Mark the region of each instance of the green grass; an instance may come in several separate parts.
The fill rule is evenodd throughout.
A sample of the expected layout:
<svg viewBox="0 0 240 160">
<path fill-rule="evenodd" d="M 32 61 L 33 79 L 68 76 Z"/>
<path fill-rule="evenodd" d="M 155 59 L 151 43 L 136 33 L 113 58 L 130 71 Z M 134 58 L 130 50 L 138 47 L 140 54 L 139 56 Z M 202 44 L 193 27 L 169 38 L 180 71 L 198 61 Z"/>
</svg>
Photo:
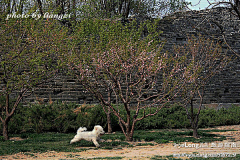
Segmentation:
<svg viewBox="0 0 240 160">
<path fill-rule="evenodd" d="M 69 143 L 72 138 L 74 137 L 75 133 L 70 134 L 50 132 L 51 133 L 43 133 L 39 134 L 35 133 L 31 133 L 15 134 L 9 136 L 12 137 L 20 137 L 25 140 L 19 141 L 4 141 L 0 142 L 1 144 L 0 151 L 0 155 L 7 155 L 21 152 L 30 153 L 53 151 L 70 152 L 80 152 L 86 150 L 90 148 L 95 148 L 94 143 L 86 141 L 82 141 L 72 144 Z M 151 142 L 162 143 L 166 143 L 170 142 L 174 143 L 187 142 L 210 142 L 218 140 L 219 142 L 227 138 L 223 136 L 219 136 L 212 134 L 210 134 L 208 130 L 199 130 L 199 134 L 201 138 L 195 140 L 192 136 L 192 131 L 181 131 L 167 130 L 169 131 L 163 130 L 151 130 L 145 131 L 141 130 L 137 130 L 134 134 L 134 142 L 144 142 L 138 145 L 155 145 Z M 110 149 L 117 148 L 119 149 L 123 147 L 135 147 L 124 140 L 125 138 L 121 132 L 117 132 L 114 134 L 105 134 L 101 139 L 108 140 L 113 140 L 110 142 L 100 142 L 101 147 L 104 149 Z"/>
<path fill-rule="evenodd" d="M 118 159 L 116 160 L 120 159 L 123 159 L 125 157 L 99 157 L 95 158 L 88 159 L 91 160 L 93 159 L 96 160 L 94 159 L 99 160 L 107 160 Z"/>
<path fill-rule="evenodd" d="M 178 158 L 174 158 L 171 154 L 171 156 L 155 156 L 150 159 L 152 160 L 182 160 Z"/>
<path fill-rule="evenodd" d="M 192 137 L 193 133 L 192 131 L 181 131 L 177 132 L 173 130 L 171 131 L 172 130 L 165 131 L 167 130 L 153 130 L 155 131 L 150 131 L 143 133 L 145 132 L 140 131 L 136 131 L 134 135 L 134 139 L 137 141 L 143 140 L 148 142 L 150 141 L 154 141 L 158 143 L 167 143 L 172 142 L 176 143 L 189 141 L 187 142 L 193 142 L 197 143 L 202 142 L 210 142 L 218 140 L 221 141 L 226 139 L 226 137 L 208 133 L 207 134 L 208 130 L 199 130 L 198 133 L 200 137 L 199 139 L 196 139 Z"/>
<path fill-rule="evenodd" d="M 210 130 L 205 130 L 205 132 L 221 132 L 234 131 L 238 131 L 233 129 L 227 130 L 222 130 L 212 129 L 208 129 Z"/>
<path fill-rule="evenodd" d="M 152 143 L 140 143 L 135 146 L 154 146 L 154 144 Z"/>
</svg>

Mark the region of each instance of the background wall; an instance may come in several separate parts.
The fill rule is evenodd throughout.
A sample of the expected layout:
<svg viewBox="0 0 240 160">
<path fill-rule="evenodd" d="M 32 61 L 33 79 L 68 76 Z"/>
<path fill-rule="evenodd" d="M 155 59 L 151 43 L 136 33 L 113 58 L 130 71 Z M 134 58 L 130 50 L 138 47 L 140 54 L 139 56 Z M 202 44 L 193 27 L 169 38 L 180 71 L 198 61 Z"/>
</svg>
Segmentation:
<svg viewBox="0 0 240 160">
<path fill-rule="evenodd" d="M 236 52 L 240 55 L 240 21 L 237 17 L 230 14 L 229 10 L 225 8 L 218 8 L 210 10 L 194 11 L 190 11 L 182 13 L 180 12 L 173 15 L 169 17 L 165 17 L 161 22 L 159 29 L 163 31 L 163 39 L 167 40 L 166 46 L 165 44 L 166 49 L 170 49 L 174 45 L 180 45 L 186 43 L 187 36 L 192 36 L 190 35 L 198 36 L 200 32 L 200 34 L 217 41 L 224 41 L 222 34 L 224 34 L 227 42 L 232 48 Z M 232 60 L 228 66 L 223 70 L 221 74 L 215 76 L 206 87 L 206 91 L 205 96 L 204 103 L 240 103 L 240 58 L 234 55 L 231 51 L 227 51 L 227 45 L 223 45 L 223 51 L 229 55 L 233 55 Z"/>
<path fill-rule="evenodd" d="M 229 45 L 240 55 L 240 20 L 230 14 L 229 10 L 222 8 L 216 8 L 218 9 L 197 11 L 180 12 L 164 18 L 159 22 L 159 30 L 163 31 L 161 38 L 167 42 L 164 47 L 165 50 L 171 50 L 173 45 L 181 45 L 186 43 L 187 36 L 195 35 L 196 37 L 200 34 L 218 41 L 223 41 L 222 34 L 224 34 Z M 227 50 L 227 46 L 223 44 L 223 50 L 227 52 L 229 55 L 233 55 L 233 59 L 227 67 L 222 72 L 222 73 L 212 78 L 210 82 L 206 87 L 204 103 L 209 104 L 216 103 L 221 105 L 213 105 L 218 107 L 229 106 L 225 104 L 240 103 L 240 58 L 236 56 L 231 52 Z M 54 81 L 35 90 L 33 94 L 22 101 L 27 102 L 32 102 L 36 101 L 43 102 L 53 101 L 70 102 L 93 104 L 98 103 L 75 79 L 70 76 L 62 74 L 60 74 Z"/>
</svg>

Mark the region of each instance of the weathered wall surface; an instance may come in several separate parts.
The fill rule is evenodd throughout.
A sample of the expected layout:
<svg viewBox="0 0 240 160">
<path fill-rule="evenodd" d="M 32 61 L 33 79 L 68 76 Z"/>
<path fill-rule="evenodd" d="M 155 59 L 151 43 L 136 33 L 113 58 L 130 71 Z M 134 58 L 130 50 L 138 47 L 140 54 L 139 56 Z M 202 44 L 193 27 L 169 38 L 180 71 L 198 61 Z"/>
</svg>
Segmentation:
<svg viewBox="0 0 240 160">
<path fill-rule="evenodd" d="M 217 8 L 213 10 L 195 11 L 180 13 L 175 13 L 173 16 L 164 18 L 160 25 L 160 28 L 163 32 L 163 36 L 167 41 L 166 48 L 171 48 L 171 46 L 176 44 L 178 45 L 185 44 L 187 37 L 192 35 L 197 36 L 200 34 L 215 40 L 223 41 L 222 32 L 225 36 L 226 40 L 233 50 L 239 54 L 240 54 L 240 20 L 235 16 L 230 13 L 228 9 L 221 8 Z M 233 56 L 233 61 L 223 70 L 221 74 L 215 76 L 206 87 L 206 92 L 205 96 L 204 103 L 240 103 L 240 58 L 236 56 Z M 223 50 L 227 51 L 227 45 L 223 45 Z M 234 55 L 232 52 L 228 51 L 228 55 Z"/>
<path fill-rule="evenodd" d="M 194 35 L 196 36 L 200 33 L 205 36 L 212 38 L 216 40 L 222 40 L 221 30 L 220 30 L 219 26 L 221 26 L 222 30 L 226 37 L 227 43 L 229 43 L 236 53 L 240 54 L 240 20 L 230 14 L 228 10 L 220 8 L 219 9 L 200 11 L 195 11 L 180 13 L 176 13 L 170 17 L 166 17 L 161 21 L 159 25 L 159 29 L 163 31 L 162 39 L 167 41 L 165 48 L 166 50 L 170 50 L 173 45 L 180 45 L 185 43 L 188 35 Z M 80 104 L 85 103 L 90 104 L 94 103 L 98 103 L 78 82 L 69 76 L 65 75 L 59 75 L 57 79 L 47 85 L 43 86 L 35 91 L 30 97 L 24 99 L 24 101 L 33 102 L 37 99 L 41 99 L 46 102 L 50 99 L 54 101 L 75 102 Z M 235 56 L 233 60 L 222 73 L 214 77 L 206 87 L 206 91 L 204 103 L 240 103 L 240 58 Z M 227 50 L 227 46 L 225 44 L 222 48 Z M 233 54 L 232 52 L 228 51 L 229 56 Z"/>
</svg>

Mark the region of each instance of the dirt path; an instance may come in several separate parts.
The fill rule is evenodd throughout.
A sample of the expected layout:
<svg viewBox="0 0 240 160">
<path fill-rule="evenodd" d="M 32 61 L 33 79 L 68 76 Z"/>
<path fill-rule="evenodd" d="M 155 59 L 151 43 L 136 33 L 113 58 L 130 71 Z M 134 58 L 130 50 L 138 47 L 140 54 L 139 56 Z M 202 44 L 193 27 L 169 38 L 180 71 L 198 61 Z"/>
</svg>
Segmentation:
<svg viewBox="0 0 240 160">
<path fill-rule="evenodd" d="M 224 157 L 235 156 L 236 154 L 240 154 L 240 125 L 236 125 L 232 126 L 222 126 L 213 129 L 229 130 L 230 128 L 238 131 L 218 132 L 213 132 L 214 134 L 218 134 L 227 136 L 227 140 L 222 141 L 218 141 L 210 143 L 199 143 L 185 142 L 178 144 L 173 143 L 161 144 L 157 144 L 153 146 L 147 145 L 149 146 L 134 146 L 138 143 L 132 143 L 133 147 L 127 147 L 119 149 L 111 149 L 113 150 L 101 149 L 95 150 L 94 148 L 84 151 L 76 153 L 68 152 L 57 152 L 53 151 L 44 153 L 20 153 L 12 155 L 4 156 L 0 156 L 0 160 L 3 159 L 9 160 L 12 159 L 27 159 L 42 160 L 49 159 L 53 160 L 62 159 L 70 159 L 85 158 L 108 157 L 123 157 L 123 159 L 149 159 L 155 156 L 166 156 L 171 155 L 180 156 L 180 158 L 184 159 L 188 158 L 185 156 L 198 156 L 202 157 L 203 156 Z"/>
</svg>

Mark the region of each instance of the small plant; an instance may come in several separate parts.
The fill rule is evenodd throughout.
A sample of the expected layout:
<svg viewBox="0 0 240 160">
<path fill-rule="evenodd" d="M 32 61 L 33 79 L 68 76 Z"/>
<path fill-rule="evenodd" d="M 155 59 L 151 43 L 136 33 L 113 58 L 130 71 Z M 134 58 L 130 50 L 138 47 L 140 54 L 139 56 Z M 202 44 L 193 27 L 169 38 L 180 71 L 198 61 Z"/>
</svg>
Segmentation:
<svg viewBox="0 0 240 160">
<path fill-rule="evenodd" d="M 0 136 L 0 142 L 1 142 L 5 141 L 3 136 Z"/>
<path fill-rule="evenodd" d="M 139 143 L 135 146 L 154 146 L 154 144 L 152 143 Z"/>
<path fill-rule="evenodd" d="M 26 155 L 30 156 L 34 158 L 37 157 L 32 153 L 24 153 L 24 155 Z"/>
<path fill-rule="evenodd" d="M 150 159 L 152 160 L 182 160 L 178 158 L 174 158 L 171 154 L 171 156 L 155 156 Z"/>
</svg>

